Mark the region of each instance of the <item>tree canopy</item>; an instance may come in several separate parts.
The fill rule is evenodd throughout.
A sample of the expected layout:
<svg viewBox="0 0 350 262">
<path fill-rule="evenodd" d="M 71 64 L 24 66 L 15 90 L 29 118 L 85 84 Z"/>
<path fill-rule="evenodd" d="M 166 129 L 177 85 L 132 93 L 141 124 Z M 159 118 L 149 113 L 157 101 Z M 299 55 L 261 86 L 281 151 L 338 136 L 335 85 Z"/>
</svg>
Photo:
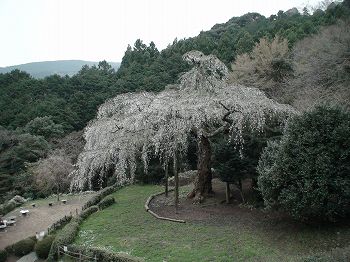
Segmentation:
<svg viewBox="0 0 350 262">
<path fill-rule="evenodd" d="M 199 137 L 209 138 L 223 131 L 227 131 L 232 142 L 239 148 L 243 143 L 242 129 L 248 126 L 252 130 L 262 130 L 267 117 L 273 115 L 280 116 L 282 120 L 287 116 L 296 112 L 290 106 L 279 104 L 268 98 L 259 89 L 240 86 L 227 85 L 228 70 L 224 63 L 212 55 L 206 56 L 198 51 L 192 51 L 184 54 L 183 59 L 193 66 L 191 70 L 183 74 L 179 79 L 179 83 L 167 86 L 164 91 L 157 93 L 128 93 L 119 95 L 100 106 L 97 116 L 85 129 L 86 144 L 83 152 L 79 157 L 73 185 L 79 188 L 91 187 L 93 181 L 101 181 L 112 173 L 117 174 L 117 183 L 124 183 L 132 179 L 136 168 L 136 159 L 140 153 L 146 170 L 151 153 L 157 154 L 165 166 L 175 154 L 185 155 L 187 151 L 189 142 L 188 137 L 193 131 Z"/>
</svg>

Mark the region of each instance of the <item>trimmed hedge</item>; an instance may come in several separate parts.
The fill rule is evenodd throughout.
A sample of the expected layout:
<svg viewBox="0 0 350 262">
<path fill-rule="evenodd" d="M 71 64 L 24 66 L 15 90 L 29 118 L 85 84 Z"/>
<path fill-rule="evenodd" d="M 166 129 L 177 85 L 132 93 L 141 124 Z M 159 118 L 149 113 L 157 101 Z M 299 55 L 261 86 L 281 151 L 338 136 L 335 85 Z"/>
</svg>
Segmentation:
<svg viewBox="0 0 350 262">
<path fill-rule="evenodd" d="M 42 259 L 47 259 L 48 256 L 50 251 L 51 246 L 55 238 L 53 235 L 48 235 L 42 240 L 37 242 L 34 249 L 38 257 Z"/>
<path fill-rule="evenodd" d="M 109 186 L 111 187 L 107 187 L 101 190 L 93 197 L 86 203 L 85 204 L 82 208 L 82 210 L 84 210 L 90 207 L 90 206 L 97 205 L 104 197 L 113 193 L 117 188 L 117 186 Z"/>
<path fill-rule="evenodd" d="M 16 256 L 20 257 L 25 255 L 28 254 L 34 250 L 34 247 L 36 243 L 36 241 L 31 238 L 27 238 L 17 242 L 10 247 L 10 249 Z"/>
<path fill-rule="evenodd" d="M 75 218 L 71 220 L 71 222 L 66 225 L 56 236 L 56 237 L 52 243 L 48 257 L 48 261 L 56 261 L 57 259 L 57 250 L 59 246 L 66 245 L 73 243 L 74 240 L 79 230 L 79 226 L 81 222 L 81 218 Z"/>
<path fill-rule="evenodd" d="M 81 212 L 80 217 L 83 221 L 84 220 L 93 213 L 97 212 L 99 209 L 99 207 L 95 205 L 93 206 L 92 206 L 86 209 Z"/>
<path fill-rule="evenodd" d="M 6 250 L 0 250 L 0 262 L 5 262 L 7 259 L 8 254 Z"/>
<path fill-rule="evenodd" d="M 97 212 L 99 210 L 99 206 L 102 209 L 116 202 L 113 196 L 107 196 L 115 191 L 119 187 L 115 186 L 110 186 L 100 191 L 97 195 L 92 198 L 83 206 L 81 214 L 76 218 L 71 219 L 70 223 L 69 223 L 58 233 L 56 237 L 52 242 L 48 256 L 47 261 L 56 261 L 58 257 L 57 251 L 59 246 L 66 245 L 73 243 L 73 242 L 79 230 L 80 223 L 93 213 Z M 102 259 L 97 261 L 120 261 L 124 262 L 140 261 L 138 260 L 130 260 L 129 257 L 120 255 L 113 256 L 117 254 L 102 253 L 104 254 L 98 256 Z"/>
<path fill-rule="evenodd" d="M 88 248 L 81 247 L 81 246 L 72 245 L 68 247 L 70 251 L 77 253 L 81 252 L 83 255 L 88 256 L 94 258 L 95 256 L 97 261 L 110 262 L 135 262 L 144 261 L 141 259 L 124 254 L 113 253 L 109 251 L 99 248 L 94 247 Z"/>
<path fill-rule="evenodd" d="M 98 208 L 101 210 L 106 208 L 114 204 L 115 203 L 115 199 L 112 195 L 108 195 L 110 196 L 107 196 L 101 200 L 98 204 Z"/>
<path fill-rule="evenodd" d="M 65 216 L 58 221 L 57 221 L 51 225 L 48 229 L 48 234 L 51 234 L 58 230 L 62 229 L 63 227 L 71 221 L 72 217 L 70 214 L 69 216 Z"/>
</svg>

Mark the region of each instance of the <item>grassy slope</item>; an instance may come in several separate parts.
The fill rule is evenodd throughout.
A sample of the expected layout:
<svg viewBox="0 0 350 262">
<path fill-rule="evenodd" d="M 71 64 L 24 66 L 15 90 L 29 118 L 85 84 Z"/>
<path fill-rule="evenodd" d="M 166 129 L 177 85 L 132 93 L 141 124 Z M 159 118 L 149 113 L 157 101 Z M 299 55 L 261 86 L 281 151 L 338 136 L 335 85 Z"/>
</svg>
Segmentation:
<svg viewBox="0 0 350 262">
<path fill-rule="evenodd" d="M 296 259 L 298 253 L 303 253 L 313 247 L 313 239 L 321 240 L 327 237 L 327 232 L 319 234 L 313 230 L 299 233 L 289 237 L 282 232 L 278 234 L 262 234 L 259 229 L 255 231 L 243 226 L 207 225 L 196 223 L 179 224 L 157 220 L 144 211 L 144 204 L 148 196 L 153 193 L 161 190 L 160 186 L 130 186 L 114 193 L 118 203 L 93 215 L 83 222 L 76 244 L 101 246 L 113 251 L 126 252 L 134 256 L 142 257 L 149 261 L 245 261 L 249 260 L 260 261 L 292 261 Z"/>
</svg>

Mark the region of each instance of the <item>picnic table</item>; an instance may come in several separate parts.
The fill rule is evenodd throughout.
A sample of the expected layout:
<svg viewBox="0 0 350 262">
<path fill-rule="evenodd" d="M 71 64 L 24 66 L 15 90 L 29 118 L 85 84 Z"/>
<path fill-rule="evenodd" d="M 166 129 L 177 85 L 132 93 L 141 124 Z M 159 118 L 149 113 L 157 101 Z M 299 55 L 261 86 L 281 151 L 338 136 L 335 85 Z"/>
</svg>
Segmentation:
<svg viewBox="0 0 350 262">
<path fill-rule="evenodd" d="M 0 230 L 4 230 L 6 232 L 7 223 L 6 222 L 8 221 L 4 220 L 0 220 Z"/>
<path fill-rule="evenodd" d="M 6 221 L 6 226 L 11 226 L 15 225 L 16 221 L 14 220 L 3 220 Z"/>
<path fill-rule="evenodd" d="M 29 210 L 27 209 L 24 209 L 20 210 L 20 213 L 24 216 L 26 216 L 29 212 Z"/>
<path fill-rule="evenodd" d="M 16 220 L 16 216 L 9 216 L 7 219 L 7 220 L 14 221 Z"/>
</svg>

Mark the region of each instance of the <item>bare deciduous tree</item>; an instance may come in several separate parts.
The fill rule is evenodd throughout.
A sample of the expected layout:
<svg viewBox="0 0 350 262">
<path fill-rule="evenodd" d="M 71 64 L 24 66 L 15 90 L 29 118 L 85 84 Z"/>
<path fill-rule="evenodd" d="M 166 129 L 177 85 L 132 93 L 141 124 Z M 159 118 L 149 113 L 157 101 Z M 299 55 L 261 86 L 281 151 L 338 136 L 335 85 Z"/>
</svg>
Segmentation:
<svg viewBox="0 0 350 262">
<path fill-rule="evenodd" d="M 54 151 L 51 155 L 44 159 L 40 160 L 31 166 L 31 169 L 33 173 L 35 178 L 35 182 L 40 189 L 49 192 L 55 192 L 57 195 L 57 199 L 59 202 L 59 195 L 64 191 L 69 189 L 69 185 L 71 180 L 69 175 L 73 170 L 73 166 L 69 157 L 66 156 L 63 151 Z"/>
<path fill-rule="evenodd" d="M 323 28 L 318 34 L 304 39 L 297 43 L 293 51 L 295 77 L 290 81 L 288 89 L 291 97 L 294 96 L 294 104 L 297 108 L 304 109 L 308 108 L 322 101 L 331 101 L 349 105 L 350 103 L 350 93 L 349 89 L 350 83 L 350 23 L 348 19 L 347 21 L 340 21 L 338 24 Z"/>
<path fill-rule="evenodd" d="M 280 92 L 282 84 L 291 74 L 292 70 L 289 49 L 287 40 L 277 36 L 271 41 L 265 38 L 260 39 L 259 44 L 258 42 L 250 54 L 243 54 L 238 56 L 232 66 L 232 71 L 229 81 L 232 83 L 241 84 L 258 88 L 265 91 L 271 96 L 275 96 L 276 92 Z"/>
</svg>

